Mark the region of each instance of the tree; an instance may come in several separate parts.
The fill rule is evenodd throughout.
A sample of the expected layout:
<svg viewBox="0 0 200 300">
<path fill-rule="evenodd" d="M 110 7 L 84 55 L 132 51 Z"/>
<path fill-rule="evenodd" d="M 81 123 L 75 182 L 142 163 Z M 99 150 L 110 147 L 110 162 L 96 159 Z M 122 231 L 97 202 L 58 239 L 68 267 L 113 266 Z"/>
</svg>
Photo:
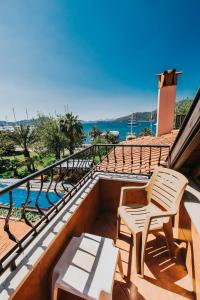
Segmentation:
<svg viewBox="0 0 200 300">
<path fill-rule="evenodd" d="M 94 140 L 93 138 L 93 142 L 94 146 L 96 144 L 107 144 L 108 142 L 105 137 L 106 136 L 97 136 Z"/>
<path fill-rule="evenodd" d="M 11 137 L 15 144 L 21 147 L 24 155 L 28 171 L 31 172 L 35 170 L 32 170 L 32 165 L 30 153 L 30 149 L 37 140 L 37 134 L 35 128 L 34 128 L 29 125 L 23 124 L 18 125 L 20 126 L 15 127 L 13 132 L 11 133 Z"/>
<path fill-rule="evenodd" d="M 186 115 L 189 110 L 192 103 L 192 100 L 188 98 L 186 98 L 182 100 L 177 102 L 176 104 L 176 108 L 175 113 L 177 115 Z"/>
<path fill-rule="evenodd" d="M 15 144 L 10 135 L 10 132 L 6 131 L 0 131 L 0 142 L 1 140 L 0 147 L 0 156 L 8 155 L 12 154 L 15 150 Z"/>
<path fill-rule="evenodd" d="M 99 136 L 101 135 L 102 131 L 98 129 L 95 125 L 93 125 L 90 130 L 89 132 L 89 136 L 93 139 L 94 139 Z"/>
<path fill-rule="evenodd" d="M 108 143 L 112 144 L 116 144 L 119 143 L 119 139 L 118 136 L 117 136 L 112 133 L 108 131 L 107 133 L 106 131 L 105 139 L 106 139 Z"/>
<path fill-rule="evenodd" d="M 10 170 L 10 160 L 9 159 L 5 159 L 4 157 L 4 159 L 0 158 L 0 173 L 3 173 L 9 170 Z"/>
<path fill-rule="evenodd" d="M 84 140 L 85 139 L 82 125 L 79 119 L 78 120 L 78 116 L 76 116 L 71 113 L 67 113 L 67 114 L 60 118 L 59 123 L 60 121 L 60 126 L 61 130 L 65 136 L 67 140 L 67 145 L 66 147 L 69 151 L 71 156 L 72 153 L 73 154 L 76 147 L 81 146 Z"/>
<path fill-rule="evenodd" d="M 148 128 L 143 128 L 141 131 L 139 136 L 141 137 L 144 136 L 152 136 L 153 135 L 150 129 Z"/>
<path fill-rule="evenodd" d="M 55 154 L 56 159 L 60 159 L 61 157 L 61 153 L 67 145 L 67 140 L 60 127 L 59 120 L 52 117 L 48 117 L 40 116 L 36 122 L 36 127 L 38 138 L 38 140 L 35 146 L 35 150 L 40 154 L 51 153 Z"/>
<path fill-rule="evenodd" d="M 19 175 L 18 172 L 19 167 L 23 166 L 22 165 L 22 161 L 21 163 L 18 159 L 14 158 L 15 159 L 11 159 L 10 162 L 10 170 L 13 172 L 14 178 L 18 178 Z"/>
<path fill-rule="evenodd" d="M 94 137 L 92 141 L 93 144 L 115 144 L 119 143 L 119 139 L 118 136 L 114 135 L 112 132 L 108 131 L 102 134 L 102 133 L 98 128 L 96 132 L 96 128 L 94 125 L 93 127 L 95 127 L 93 131 L 93 128 L 92 129 L 92 134 L 97 132 L 97 131 L 101 133 L 99 134 L 94 134 Z M 91 137 L 91 134 L 90 135 Z"/>
<path fill-rule="evenodd" d="M 14 132 L 11 135 L 12 140 L 19 146 L 21 147 L 25 158 L 30 158 L 30 147 L 37 141 L 37 137 L 36 130 L 29 125 L 21 124 L 20 125 L 14 128 Z"/>
</svg>

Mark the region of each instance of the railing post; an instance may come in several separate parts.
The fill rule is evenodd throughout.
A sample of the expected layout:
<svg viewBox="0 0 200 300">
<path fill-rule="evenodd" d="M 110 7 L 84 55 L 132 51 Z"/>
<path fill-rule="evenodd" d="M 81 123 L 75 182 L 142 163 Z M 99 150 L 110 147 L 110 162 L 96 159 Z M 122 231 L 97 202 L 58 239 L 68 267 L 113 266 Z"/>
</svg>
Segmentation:
<svg viewBox="0 0 200 300">
<path fill-rule="evenodd" d="M 50 205 L 52 206 L 56 205 L 50 200 L 49 196 L 49 192 L 53 182 L 53 169 L 51 169 L 51 177 L 49 185 L 46 192 L 46 198 Z"/>
<path fill-rule="evenodd" d="M 15 236 L 10 230 L 10 228 L 9 223 L 12 212 L 13 206 L 13 200 L 12 191 L 9 191 L 9 198 L 10 204 L 7 216 L 6 217 L 4 226 L 4 230 L 8 235 L 11 240 L 18 244 L 19 247 L 21 248 L 20 244 L 18 240 Z"/>
<path fill-rule="evenodd" d="M 131 173 L 133 173 L 133 145 L 131 145 Z"/>
<path fill-rule="evenodd" d="M 149 174 L 151 174 L 151 163 L 152 151 L 152 147 L 149 147 Z"/>
<path fill-rule="evenodd" d="M 106 170 L 108 170 L 108 166 L 109 162 L 108 153 L 108 151 L 109 153 L 108 148 L 106 144 L 106 159 L 107 161 Z"/>
<path fill-rule="evenodd" d="M 44 216 L 45 215 L 43 211 L 40 207 L 39 204 L 39 200 L 43 187 L 44 179 L 43 174 L 41 174 L 40 179 L 40 188 L 37 195 L 35 203 L 35 206 L 40 214 L 40 215 Z"/>
<path fill-rule="evenodd" d="M 95 164 L 95 159 L 96 151 L 96 147 L 97 146 L 93 145 L 92 150 L 93 163 L 93 167 Z"/>
<path fill-rule="evenodd" d="M 116 151 L 116 146 L 114 144 L 114 156 L 115 164 L 117 164 Z"/>
<path fill-rule="evenodd" d="M 27 219 L 26 214 L 26 207 L 29 201 L 30 191 L 30 183 L 28 180 L 27 185 L 27 194 L 26 198 L 25 203 L 22 204 L 21 218 L 23 218 L 26 224 L 32 228 L 33 228 L 33 226 L 31 222 Z"/>
<path fill-rule="evenodd" d="M 162 149 L 163 148 L 159 147 L 159 154 L 158 165 L 160 165 L 161 157 L 162 153 Z"/>
<path fill-rule="evenodd" d="M 100 146 L 98 144 L 98 148 L 100 163 L 102 160 L 100 148 Z"/>
<path fill-rule="evenodd" d="M 141 172 L 142 170 L 142 146 L 140 146 L 140 160 L 139 165 L 140 163 L 140 169 L 139 174 L 143 173 Z"/>
</svg>

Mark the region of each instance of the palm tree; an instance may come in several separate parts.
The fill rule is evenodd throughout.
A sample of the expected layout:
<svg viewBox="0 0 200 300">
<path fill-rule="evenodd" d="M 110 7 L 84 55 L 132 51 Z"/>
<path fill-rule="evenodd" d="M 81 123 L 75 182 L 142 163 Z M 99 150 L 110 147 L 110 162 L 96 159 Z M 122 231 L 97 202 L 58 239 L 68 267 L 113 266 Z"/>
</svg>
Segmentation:
<svg viewBox="0 0 200 300">
<path fill-rule="evenodd" d="M 95 125 L 93 126 L 92 126 L 89 132 L 90 137 L 93 139 L 94 139 L 99 136 L 101 135 L 102 131 L 100 131 Z"/>
<path fill-rule="evenodd" d="M 60 118 L 60 126 L 61 130 L 67 139 L 68 140 L 67 147 L 66 147 L 69 151 L 71 156 L 71 154 L 73 154 L 76 147 L 79 146 L 83 143 L 84 139 L 84 134 L 82 125 L 79 119 L 78 120 L 78 116 L 76 116 L 71 113 L 67 113 L 65 116 Z"/>
<path fill-rule="evenodd" d="M 27 166 L 28 171 L 32 171 L 31 165 L 30 148 L 37 140 L 37 135 L 35 129 L 32 129 L 30 125 L 22 124 L 21 124 L 17 127 L 15 127 L 14 131 L 11 136 L 12 140 L 16 143 L 15 144 L 21 147 L 24 155 Z"/>
<path fill-rule="evenodd" d="M 39 117 L 36 123 L 36 128 L 38 135 L 38 139 L 37 143 L 35 147 L 35 151 L 39 153 L 39 155 L 47 153 L 52 153 L 55 155 L 56 159 L 60 159 L 61 157 L 61 151 L 63 151 L 67 144 L 66 138 L 61 130 L 59 120 L 52 117 L 39 116 Z"/>
</svg>

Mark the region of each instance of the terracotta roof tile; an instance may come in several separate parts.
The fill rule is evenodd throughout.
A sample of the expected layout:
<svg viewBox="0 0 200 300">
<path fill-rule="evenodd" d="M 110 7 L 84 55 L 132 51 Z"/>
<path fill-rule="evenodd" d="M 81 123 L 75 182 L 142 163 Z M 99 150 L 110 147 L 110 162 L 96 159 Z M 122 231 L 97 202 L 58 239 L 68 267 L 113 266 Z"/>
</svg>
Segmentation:
<svg viewBox="0 0 200 300">
<path fill-rule="evenodd" d="M 129 141 L 125 141 L 116 146 L 114 150 L 111 150 L 107 157 L 102 161 L 99 168 L 101 171 L 116 172 L 123 173 L 144 174 L 150 174 L 159 163 L 163 163 L 166 159 L 168 155 L 169 151 L 169 147 L 171 147 L 177 135 L 178 131 L 176 130 L 169 134 L 164 135 L 160 137 L 148 136 L 137 138 L 133 140 Z M 148 145 L 157 145 L 170 146 L 165 148 L 153 147 L 148 147 Z M 133 147 L 120 147 L 124 145 L 133 145 Z M 134 145 L 141 145 L 144 147 L 134 147 Z"/>
<path fill-rule="evenodd" d="M 159 137 L 153 136 L 145 136 L 134 139 L 135 140 L 125 141 L 121 142 L 121 144 L 125 144 L 142 145 L 146 145 L 150 144 L 151 145 L 155 144 L 160 145 L 167 145 L 172 146 L 178 133 L 178 130 L 173 130 L 171 133 L 163 135 Z"/>
<path fill-rule="evenodd" d="M 1 218 L 0 219 L 0 242 L 1 240 L 0 247 L 0 258 L 4 256 L 16 243 L 9 238 L 8 234 L 4 231 L 5 219 Z M 14 234 L 16 238 L 21 239 L 30 229 L 31 228 L 22 221 L 16 220 L 12 220 L 12 218 L 9 222 L 10 231 Z"/>
</svg>

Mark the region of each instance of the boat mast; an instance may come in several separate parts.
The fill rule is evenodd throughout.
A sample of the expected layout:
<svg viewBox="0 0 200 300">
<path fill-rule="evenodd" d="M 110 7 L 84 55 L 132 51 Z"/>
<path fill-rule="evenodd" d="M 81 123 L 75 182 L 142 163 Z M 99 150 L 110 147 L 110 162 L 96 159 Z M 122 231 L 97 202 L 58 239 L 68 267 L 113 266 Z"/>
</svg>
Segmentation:
<svg viewBox="0 0 200 300">
<path fill-rule="evenodd" d="M 150 122 L 150 126 L 151 134 L 152 132 L 153 127 L 152 129 L 153 121 L 153 101 L 152 104 L 151 111 Z"/>
<path fill-rule="evenodd" d="M 131 136 L 133 133 L 133 114 L 132 112 L 131 119 L 131 125 L 130 123 L 131 127 Z"/>
</svg>

